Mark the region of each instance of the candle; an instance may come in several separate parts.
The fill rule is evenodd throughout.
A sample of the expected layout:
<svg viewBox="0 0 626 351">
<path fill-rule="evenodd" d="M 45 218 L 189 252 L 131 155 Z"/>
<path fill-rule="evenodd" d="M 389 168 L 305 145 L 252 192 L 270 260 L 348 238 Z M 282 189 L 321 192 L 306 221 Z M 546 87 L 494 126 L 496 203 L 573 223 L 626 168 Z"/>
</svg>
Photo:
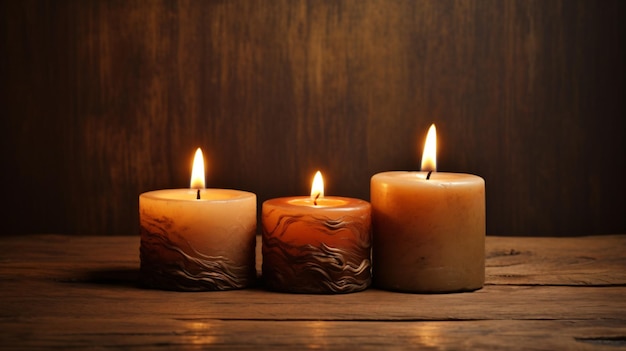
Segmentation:
<svg viewBox="0 0 626 351">
<path fill-rule="evenodd" d="M 421 172 L 407 172 L 395 171 L 376 174 L 371 178 L 371 194 L 373 233 L 373 277 L 375 286 L 385 289 L 410 292 L 454 292 L 480 289 L 484 283 L 485 247 L 485 188 L 483 178 L 468 174 L 436 172 L 436 131 L 434 124 L 430 128 L 425 146 Z"/>
<path fill-rule="evenodd" d="M 270 290 L 299 293 L 347 293 L 365 290 L 371 283 L 371 206 L 368 202 L 358 199 L 343 197 L 324 197 L 322 173 L 317 172 L 314 180 L 310 197 L 287 197 L 268 200 L 262 204 L 262 224 L 263 228 L 262 245 L 263 262 L 262 267 L 265 284 Z"/>
<path fill-rule="evenodd" d="M 141 194 L 139 198 L 141 239 L 140 256 L 141 261 L 140 272 L 142 282 L 150 287 L 172 290 L 194 291 L 213 290 L 228 290 L 246 287 L 252 283 L 255 278 L 256 195 L 249 192 L 227 189 L 204 189 L 204 164 L 201 150 L 197 149 L 194 161 L 190 189 L 172 189 L 152 191 Z"/>
</svg>

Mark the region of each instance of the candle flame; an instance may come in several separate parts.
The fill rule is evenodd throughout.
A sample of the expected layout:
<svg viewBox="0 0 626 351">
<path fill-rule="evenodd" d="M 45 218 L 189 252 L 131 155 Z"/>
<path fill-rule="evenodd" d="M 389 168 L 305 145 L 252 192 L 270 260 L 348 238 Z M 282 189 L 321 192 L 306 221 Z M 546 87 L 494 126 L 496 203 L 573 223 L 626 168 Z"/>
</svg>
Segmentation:
<svg viewBox="0 0 626 351">
<path fill-rule="evenodd" d="M 429 129 L 423 151 L 421 167 L 421 171 L 436 171 L 436 129 L 435 124 L 432 124 Z"/>
<path fill-rule="evenodd" d="M 315 204 L 318 198 L 323 198 L 324 196 L 324 184 L 322 175 L 320 171 L 317 171 L 315 175 L 312 183 L 311 192 L 311 198 Z"/>
<path fill-rule="evenodd" d="M 195 154 L 193 164 L 190 184 L 190 188 L 195 189 L 205 189 L 204 161 L 202 152 L 200 148 L 198 148 Z"/>
</svg>

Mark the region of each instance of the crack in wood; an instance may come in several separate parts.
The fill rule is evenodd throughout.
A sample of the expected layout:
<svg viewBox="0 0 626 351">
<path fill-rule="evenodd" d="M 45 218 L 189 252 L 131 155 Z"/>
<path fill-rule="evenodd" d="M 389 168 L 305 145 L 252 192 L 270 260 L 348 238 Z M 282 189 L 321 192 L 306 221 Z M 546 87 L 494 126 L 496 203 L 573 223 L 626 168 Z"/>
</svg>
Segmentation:
<svg viewBox="0 0 626 351">
<path fill-rule="evenodd" d="M 621 346 L 626 346 L 626 336 L 613 336 L 611 337 L 575 337 L 574 339 L 579 342 L 592 344 L 597 345 Z"/>
<path fill-rule="evenodd" d="M 515 249 L 511 249 L 509 250 L 500 250 L 489 252 L 486 257 L 487 258 L 504 257 L 513 256 L 517 256 L 523 254 L 524 252 Z"/>
</svg>

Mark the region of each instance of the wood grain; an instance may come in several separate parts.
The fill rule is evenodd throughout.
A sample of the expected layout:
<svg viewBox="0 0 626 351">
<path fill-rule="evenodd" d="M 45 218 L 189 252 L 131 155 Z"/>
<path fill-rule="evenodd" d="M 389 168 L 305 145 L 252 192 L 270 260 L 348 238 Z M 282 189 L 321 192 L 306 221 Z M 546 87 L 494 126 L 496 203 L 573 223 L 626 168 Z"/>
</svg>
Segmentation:
<svg viewBox="0 0 626 351">
<path fill-rule="evenodd" d="M 523 285 L 527 284 L 546 285 L 564 285 L 599 286 L 626 285 L 626 264 L 623 256 L 626 251 L 626 241 L 623 236 L 602 236 L 600 241 L 593 237 L 580 237 L 563 240 L 533 237 L 527 239 L 515 238 L 488 237 L 487 244 L 486 272 L 488 284 L 503 285 Z"/>
<path fill-rule="evenodd" d="M 265 291 L 261 284 L 251 289 L 215 292 L 187 293 L 143 289 L 137 285 L 139 238 L 129 236 L 99 237 L 50 235 L 0 237 L 0 346 L 13 350 L 44 349 L 262 349 L 390 349 L 425 348 L 437 350 L 454 349 L 514 349 L 543 350 L 566 349 L 613 349 L 626 346 L 626 299 L 626 259 L 623 254 L 626 241 L 625 235 L 558 238 L 487 237 L 487 284 L 483 289 L 470 293 L 444 294 L 412 294 L 389 292 L 372 288 L 354 294 L 332 295 L 287 294 Z M 263 258 L 257 254 L 257 268 Z"/>
<path fill-rule="evenodd" d="M 623 2 L 618 0 L 532 1 L 404 1 L 356 0 L 334 1 L 151 1 L 1 0 L 0 5 L 0 158 L 5 201 L 12 208 L 0 217 L 7 233 L 129 234 L 138 232 L 138 195 L 143 191 L 187 186 L 194 148 L 202 146 L 208 161 L 208 186 L 243 189 L 257 193 L 260 203 L 269 198 L 307 193 L 312 174 L 318 168 L 326 175 L 327 193 L 369 199 L 369 177 L 380 171 L 418 169 L 420 149 L 428 126 L 435 121 L 439 130 L 439 168 L 443 171 L 475 173 L 487 179 L 487 229 L 490 234 L 557 236 L 618 233 L 626 231 L 624 116 Z"/>
</svg>

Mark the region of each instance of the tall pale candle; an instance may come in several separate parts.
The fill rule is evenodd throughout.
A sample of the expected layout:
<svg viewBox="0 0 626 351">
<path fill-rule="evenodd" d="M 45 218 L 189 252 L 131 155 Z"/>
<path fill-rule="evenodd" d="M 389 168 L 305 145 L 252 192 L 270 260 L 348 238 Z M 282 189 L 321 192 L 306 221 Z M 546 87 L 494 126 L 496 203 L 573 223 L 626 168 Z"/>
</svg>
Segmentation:
<svg viewBox="0 0 626 351">
<path fill-rule="evenodd" d="M 371 195 L 373 230 L 373 279 L 377 287 L 391 290 L 429 293 L 467 291 L 479 289 L 484 285 L 485 255 L 485 184 L 483 178 L 469 174 L 435 172 L 436 163 L 433 155 L 433 160 L 423 162 L 423 172 L 385 172 L 374 175 L 371 179 Z"/>
<path fill-rule="evenodd" d="M 140 257 L 141 261 L 140 273 L 142 282 L 150 287 L 172 290 L 198 291 L 207 290 L 226 290 L 246 287 L 254 281 L 256 275 L 254 254 L 256 229 L 256 195 L 245 191 L 226 189 L 204 189 L 204 165 L 201 166 L 202 173 L 197 174 L 197 160 L 194 164 L 195 181 L 192 177 L 192 189 L 172 189 L 152 191 L 141 194 L 139 198 L 141 237 Z"/>
</svg>

